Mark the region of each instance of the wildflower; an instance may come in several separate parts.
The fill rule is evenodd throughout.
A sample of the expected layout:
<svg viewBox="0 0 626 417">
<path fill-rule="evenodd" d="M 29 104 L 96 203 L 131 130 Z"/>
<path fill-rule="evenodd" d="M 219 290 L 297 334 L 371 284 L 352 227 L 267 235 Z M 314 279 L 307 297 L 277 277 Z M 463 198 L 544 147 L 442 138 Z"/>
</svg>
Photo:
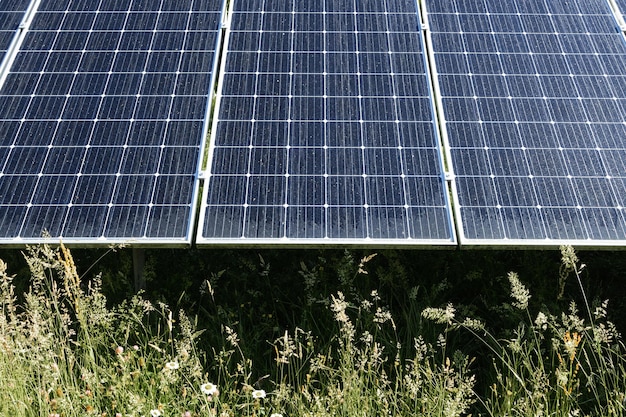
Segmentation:
<svg viewBox="0 0 626 417">
<path fill-rule="evenodd" d="M 335 320 L 339 323 L 341 328 L 341 332 L 345 339 L 351 342 L 354 338 L 355 330 L 346 312 L 346 308 L 348 307 L 348 303 L 345 298 L 342 292 L 337 292 L 337 298 L 331 295 L 332 301 L 330 308 L 335 314 Z"/>
<path fill-rule="evenodd" d="M 440 333 L 437 338 L 437 346 L 441 348 L 441 349 L 445 349 L 447 344 L 447 343 L 446 339 L 444 335 Z"/>
<path fill-rule="evenodd" d="M 191 412 L 189 411 L 184 411 L 186 412 L 182 413 L 182 417 L 191 417 Z"/>
<path fill-rule="evenodd" d="M 115 414 L 115 417 L 123 417 L 121 413 L 120 414 L 119 412 Z"/>
<path fill-rule="evenodd" d="M 388 321 L 392 321 L 392 317 L 391 313 L 387 310 L 380 307 L 378 307 L 373 320 L 376 323 L 382 324 Z"/>
<path fill-rule="evenodd" d="M 594 312 L 594 316 L 596 320 L 606 318 L 607 314 L 607 309 L 609 300 L 606 300 L 602 302 L 601 306 L 596 307 L 596 308 Z"/>
<path fill-rule="evenodd" d="M 153 417 L 160 417 L 162 414 L 160 410 L 158 409 L 154 409 L 150 410 L 150 415 Z"/>
<path fill-rule="evenodd" d="M 345 298 L 342 292 L 337 292 L 337 298 L 331 295 L 332 301 L 331 309 L 335 314 L 335 318 L 338 322 L 345 323 L 349 322 L 349 319 L 345 311 L 349 304 L 345 300 Z"/>
<path fill-rule="evenodd" d="M 137 345 L 133 345 L 133 350 L 137 351 L 139 350 L 139 346 Z"/>
<path fill-rule="evenodd" d="M 266 393 L 265 391 L 261 389 L 262 390 L 253 390 L 252 393 L 252 397 L 255 399 L 261 399 L 266 397 Z"/>
<path fill-rule="evenodd" d="M 535 320 L 535 324 L 538 328 L 542 330 L 546 330 L 547 329 L 548 319 L 547 317 L 543 312 L 539 312 Z"/>
<path fill-rule="evenodd" d="M 601 323 L 594 329 L 594 339 L 596 343 L 600 343 L 611 344 L 615 338 L 619 338 L 619 334 L 615 326 L 612 322 L 607 322 L 607 324 Z"/>
<path fill-rule="evenodd" d="M 283 415 L 279 413 L 273 413 L 269 416 L 272 417 L 283 417 Z"/>
<path fill-rule="evenodd" d="M 277 356 L 276 361 L 277 363 L 288 364 L 289 362 L 289 358 L 294 356 L 298 358 L 298 352 L 295 345 L 294 341 L 289 336 L 288 331 L 285 331 L 284 336 L 280 338 L 275 341 L 275 348 Z M 298 328 L 295 332 L 297 333 Z"/>
<path fill-rule="evenodd" d="M 570 333 L 568 330 L 563 337 L 564 345 L 566 351 L 569 355 L 570 361 L 574 360 L 576 354 L 576 350 L 582 339 L 582 336 L 576 332 Z"/>
<path fill-rule="evenodd" d="M 469 329 L 477 331 L 482 331 L 486 328 L 483 322 L 477 319 L 469 318 L 465 318 L 462 323 L 462 326 Z"/>
<path fill-rule="evenodd" d="M 446 324 L 451 325 L 454 318 L 456 310 L 452 304 L 448 304 L 445 309 L 437 308 L 427 308 L 422 311 L 422 316 L 427 319 L 431 320 L 439 324 Z"/>
<path fill-rule="evenodd" d="M 237 334 L 234 330 L 227 326 L 224 326 L 224 329 L 227 335 L 227 341 L 233 346 L 238 346 L 239 339 Z"/>
<path fill-rule="evenodd" d="M 179 366 L 178 362 L 174 361 L 170 361 L 165 364 L 165 368 L 168 370 L 175 370 L 179 368 Z"/>
<path fill-rule="evenodd" d="M 568 372 L 561 369 L 556 369 L 555 373 L 556 375 L 557 384 L 567 392 L 568 391 L 567 386 L 569 381 Z"/>
<path fill-rule="evenodd" d="M 561 257 L 562 263 L 565 268 L 569 270 L 575 270 L 579 261 L 574 249 L 572 246 L 566 246 L 564 245 L 560 247 Z"/>
<path fill-rule="evenodd" d="M 201 392 L 206 395 L 213 396 L 218 395 L 219 391 L 216 385 L 212 383 L 205 383 L 200 386 Z"/>
<path fill-rule="evenodd" d="M 526 309 L 528 306 L 528 302 L 531 297 L 529 291 L 521 282 L 517 274 L 513 272 L 508 273 L 508 278 L 511 285 L 511 297 L 515 300 L 512 305 L 522 310 Z"/>
<path fill-rule="evenodd" d="M 358 266 L 358 273 L 363 274 L 368 274 L 368 273 L 364 268 L 366 263 L 370 261 L 372 259 L 378 254 L 375 253 L 370 255 L 369 255 L 361 259 L 361 261 Z"/>
<path fill-rule="evenodd" d="M 120 355 L 124 352 L 124 348 L 121 346 L 117 346 L 115 349 L 115 353 L 119 355 Z"/>
</svg>

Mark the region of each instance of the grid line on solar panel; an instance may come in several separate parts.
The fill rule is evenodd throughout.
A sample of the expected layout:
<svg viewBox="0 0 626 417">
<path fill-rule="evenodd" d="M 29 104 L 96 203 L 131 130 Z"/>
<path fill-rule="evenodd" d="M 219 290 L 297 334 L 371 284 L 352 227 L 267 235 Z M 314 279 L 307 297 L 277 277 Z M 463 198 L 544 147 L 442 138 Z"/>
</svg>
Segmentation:
<svg viewBox="0 0 626 417">
<path fill-rule="evenodd" d="M 624 140 L 626 136 L 626 91 L 624 87 L 626 72 L 626 43 L 608 6 L 604 1 L 575 1 L 566 3 L 546 1 L 508 3 L 486 0 L 478 2 L 427 2 L 429 25 L 451 159 L 455 174 L 456 200 L 465 238 L 470 242 L 522 242 L 579 241 L 588 243 L 622 241 L 626 238 L 626 226 L 623 210 L 623 182 L 626 172 L 618 169 L 626 158 Z"/>
<path fill-rule="evenodd" d="M 8 190 L 17 183 L 31 184 L 23 190 L 3 193 L 0 208 L 2 238 L 39 240 L 45 228 L 53 237 L 79 241 L 135 240 L 189 242 L 198 164 L 212 76 L 214 54 L 221 17 L 222 1 L 93 2 L 64 0 L 42 4 L 14 62 L 0 95 L 1 152 L 5 155 L 0 171 L 0 188 Z"/>
<path fill-rule="evenodd" d="M 235 2 L 220 89 L 218 117 L 210 152 L 210 175 L 203 202 L 199 242 L 211 242 L 215 239 L 264 239 L 275 244 L 280 240 L 355 241 L 374 240 L 453 241 L 423 53 L 419 19 L 413 2 L 338 1 L 304 5 L 293 1 L 273 2 Z"/>
</svg>

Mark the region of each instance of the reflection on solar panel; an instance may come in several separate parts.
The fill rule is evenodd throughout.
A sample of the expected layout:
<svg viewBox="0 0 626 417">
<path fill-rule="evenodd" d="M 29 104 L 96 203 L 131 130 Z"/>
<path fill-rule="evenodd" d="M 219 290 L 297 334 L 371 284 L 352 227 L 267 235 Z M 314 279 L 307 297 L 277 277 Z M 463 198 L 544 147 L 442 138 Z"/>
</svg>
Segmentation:
<svg viewBox="0 0 626 417">
<path fill-rule="evenodd" d="M 30 0 L 17 0 L 15 1 L 5 1 L 0 3 L 0 62 L 1 62 L 14 37 L 17 30 L 24 17 L 25 13 L 29 6 Z"/>
<path fill-rule="evenodd" d="M 0 241 L 7 242 L 41 240 L 42 230 L 68 241 L 95 243 L 113 241 L 190 243 L 197 175 L 219 28 L 221 23 L 223 0 L 56 0 L 41 2 L 0 93 Z"/>
<path fill-rule="evenodd" d="M 315 2 L 250 0 L 236 2 L 232 18 L 219 103 L 218 121 L 212 141 L 210 175 L 204 198 L 199 243 L 232 242 L 241 244 L 243 239 L 272 242 L 331 243 L 388 241 L 394 243 L 452 243 L 454 239 L 450 219 L 446 188 L 434 122 L 418 15 L 413 0 L 373 1 L 331 0 Z"/>
<path fill-rule="evenodd" d="M 605 0 L 545 1 L 451 1 L 427 0 L 427 8 L 450 153 L 456 177 L 457 207 L 462 227 L 461 243 L 554 243 L 560 241 L 597 244 L 623 242 L 626 238 L 624 207 L 626 202 L 626 43 Z"/>
</svg>

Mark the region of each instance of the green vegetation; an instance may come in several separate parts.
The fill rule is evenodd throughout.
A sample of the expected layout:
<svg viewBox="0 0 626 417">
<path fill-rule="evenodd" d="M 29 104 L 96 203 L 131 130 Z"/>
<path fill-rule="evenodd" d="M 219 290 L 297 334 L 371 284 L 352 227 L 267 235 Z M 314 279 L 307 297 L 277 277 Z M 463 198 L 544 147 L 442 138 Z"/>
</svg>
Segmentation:
<svg viewBox="0 0 626 417">
<path fill-rule="evenodd" d="M 273 266 L 265 257 L 243 252 L 224 259 L 231 267 L 213 269 L 200 262 L 176 265 L 175 257 L 167 257 L 173 275 L 154 292 L 125 296 L 123 255 L 118 253 L 114 269 L 102 263 L 103 275 L 80 276 L 70 250 L 43 245 L 27 249 L 28 280 L 12 276 L 6 263 L 0 261 L 0 382 L 0 415 L 59 417 L 88 416 L 260 416 L 551 416 L 626 416 L 626 356 L 616 326 L 608 319 L 608 301 L 601 298 L 585 276 L 585 269 L 572 249 L 564 246 L 554 276 L 534 286 L 543 294 L 538 298 L 523 281 L 523 272 L 498 274 L 496 263 L 482 262 L 481 267 L 491 271 L 466 270 L 458 286 L 440 275 L 413 280 L 409 266 L 397 252 L 357 255 L 351 251 L 307 254 L 294 273 Z M 455 268 L 432 257 L 423 269 Z M 156 282 L 157 261 L 149 257 L 148 282 Z M 277 255 L 286 265 L 295 253 Z M 541 262 L 533 267 L 551 269 L 550 262 Z M 187 293 L 176 295 L 176 283 Z M 193 275 L 199 273 L 206 278 L 198 282 Z M 93 256 L 76 250 L 87 259 Z"/>
</svg>

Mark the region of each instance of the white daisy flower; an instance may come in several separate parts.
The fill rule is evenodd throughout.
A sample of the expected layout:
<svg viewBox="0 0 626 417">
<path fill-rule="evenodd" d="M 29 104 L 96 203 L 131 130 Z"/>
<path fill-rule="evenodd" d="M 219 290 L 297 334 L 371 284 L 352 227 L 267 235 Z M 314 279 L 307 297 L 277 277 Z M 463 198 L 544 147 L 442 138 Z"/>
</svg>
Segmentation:
<svg viewBox="0 0 626 417">
<path fill-rule="evenodd" d="M 160 417 L 162 414 L 160 410 L 158 409 L 154 409 L 150 410 L 150 415 L 153 417 Z"/>
<path fill-rule="evenodd" d="M 169 370 L 175 370 L 179 368 L 179 366 L 178 362 L 174 361 L 170 361 L 165 364 L 165 368 Z"/>
<path fill-rule="evenodd" d="M 283 415 L 279 413 L 273 413 L 269 416 L 272 417 L 283 417 Z"/>
<path fill-rule="evenodd" d="M 266 397 L 266 393 L 265 391 L 261 389 L 262 390 L 253 390 L 252 395 L 253 398 L 256 399 L 261 399 Z"/>
<path fill-rule="evenodd" d="M 217 395 L 218 393 L 218 389 L 216 385 L 212 383 L 205 383 L 200 386 L 201 392 L 206 395 L 213 396 Z"/>
</svg>

